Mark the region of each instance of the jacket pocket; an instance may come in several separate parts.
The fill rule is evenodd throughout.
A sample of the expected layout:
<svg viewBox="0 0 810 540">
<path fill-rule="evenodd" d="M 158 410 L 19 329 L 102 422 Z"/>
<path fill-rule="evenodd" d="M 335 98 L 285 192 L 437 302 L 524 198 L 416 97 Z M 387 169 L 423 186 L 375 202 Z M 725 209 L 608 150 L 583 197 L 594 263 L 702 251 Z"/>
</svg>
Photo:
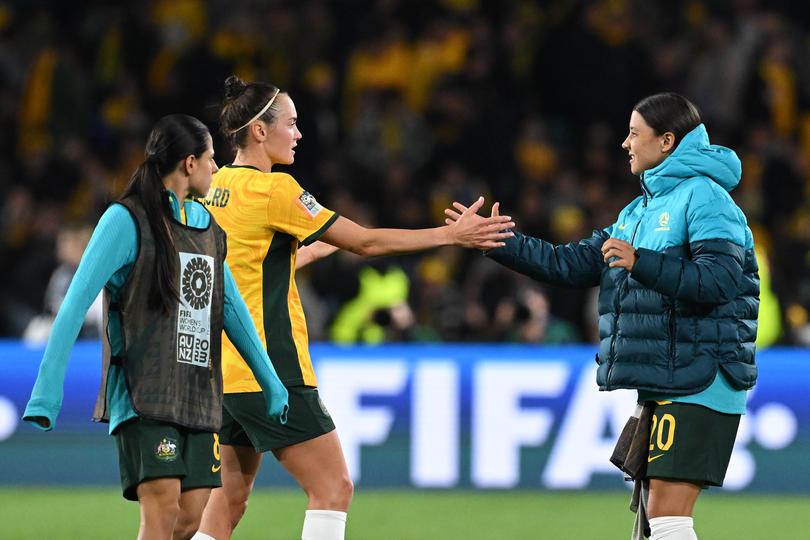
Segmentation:
<svg viewBox="0 0 810 540">
<path fill-rule="evenodd" d="M 669 308 L 667 312 L 668 324 L 668 335 L 669 339 L 668 348 L 668 366 L 669 370 L 668 377 L 668 382 L 672 383 L 674 378 L 675 360 L 677 352 L 677 326 L 676 313 L 674 308 Z"/>
</svg>

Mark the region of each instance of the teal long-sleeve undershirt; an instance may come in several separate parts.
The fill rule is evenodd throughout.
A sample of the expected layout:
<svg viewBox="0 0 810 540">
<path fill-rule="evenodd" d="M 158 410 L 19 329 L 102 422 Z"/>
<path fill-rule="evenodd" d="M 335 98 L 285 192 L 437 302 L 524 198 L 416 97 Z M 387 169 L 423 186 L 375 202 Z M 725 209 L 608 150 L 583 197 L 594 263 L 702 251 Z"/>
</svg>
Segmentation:
<svg viewBox="0 0 810 540">
<path fill-rule="evenodd" d="M 71 349 L 77 338 L 87 311 L 105 285 L 115 299 L 123 286 L 137 258 L 139 245 L 136 222 L 127 209 L 120 204 L 113 204 L 104 213 L 95 229 L 55 320 L 48 340 L 35 384 L 23 418 L 37 427 L 43 427 L 33 421 L 34 417 L 46 417 L 49 421 L 48 429 L 53 429 L 63 400 L 63 388 Z M 229 338 L 254 372 L 260 385 L 267 396 L 274 384 L 279 384 L 277 375 L 264 348 L 227 264 L 224 264 L 224 329 Z M 108 380 L 107 403 L 110 414 L 110 433 L 123 422 L 138 415 L 131 405 L 121 366 L 111 366 Z M 184 207 L 187 226 L 205 228 L 209 226 L 210 214 L 198 203 L 186 200 Z M 108 329 L 113 354 L 120 354 L 122 347 L 121 335 L 115 319 L 111 319 Z M 170 193 L 175 219 L 180 220 L 180 207 L 175 197 Z"/>
</svg>

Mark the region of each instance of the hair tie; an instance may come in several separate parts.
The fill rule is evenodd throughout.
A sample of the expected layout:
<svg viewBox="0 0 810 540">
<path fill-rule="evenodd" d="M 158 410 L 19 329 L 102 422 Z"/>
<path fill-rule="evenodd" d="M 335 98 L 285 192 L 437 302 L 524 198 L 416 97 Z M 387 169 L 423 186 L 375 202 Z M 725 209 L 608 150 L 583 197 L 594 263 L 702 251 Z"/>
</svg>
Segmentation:
<svg viewBox="0 0 810 540">
<path fill-rule="evenodd" d="M 144 163 L 147 167 L 152 167 L 155 171 L 155 172 L 159 173 L 161 167 L 159 161 L 159 156 L 155 153 L 147 153 Z"/>
</svg>

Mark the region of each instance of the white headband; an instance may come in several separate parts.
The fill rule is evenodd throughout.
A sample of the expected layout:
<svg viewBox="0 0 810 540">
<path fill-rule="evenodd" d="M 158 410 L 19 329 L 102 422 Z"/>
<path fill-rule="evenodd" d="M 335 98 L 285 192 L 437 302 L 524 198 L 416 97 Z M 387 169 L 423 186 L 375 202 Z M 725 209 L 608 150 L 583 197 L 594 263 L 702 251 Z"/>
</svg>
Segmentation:
<svg viewBox="0 0 810 540">
<path fill-rule="evenodd" d="M 252 123 L 260 118 L 270 108 L 280 91 L 281 90 L 277 88 L 275 92 L 268 102 L 258 113 L 242 126 L 234 130 L 230 131 L 230 134 L 234 134 L 243 129 Z"/>
</svg>

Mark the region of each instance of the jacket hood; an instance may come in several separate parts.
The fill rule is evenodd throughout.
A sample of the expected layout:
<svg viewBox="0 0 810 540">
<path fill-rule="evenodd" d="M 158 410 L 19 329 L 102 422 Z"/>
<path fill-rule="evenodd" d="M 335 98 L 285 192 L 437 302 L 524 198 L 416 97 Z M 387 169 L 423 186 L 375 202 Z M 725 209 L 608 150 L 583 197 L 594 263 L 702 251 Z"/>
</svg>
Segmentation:
<svg viewBox="0 0 810 540">
<path fill-rule="evenodd" d="M 697 176 L 701 176 L 709 178 L 730 192 L 738 185 L 741 179 L 741 161 L 733 150 L 722 146 L 710 144 L 708 134 L 704 125 L 700 124 L 686 135 L 672 154 L 657 166 L 644 172 L 641 177 L 643 182 L 647 189 L 653 196 L 670 190 L 683 181 Z"/>
</svg>

